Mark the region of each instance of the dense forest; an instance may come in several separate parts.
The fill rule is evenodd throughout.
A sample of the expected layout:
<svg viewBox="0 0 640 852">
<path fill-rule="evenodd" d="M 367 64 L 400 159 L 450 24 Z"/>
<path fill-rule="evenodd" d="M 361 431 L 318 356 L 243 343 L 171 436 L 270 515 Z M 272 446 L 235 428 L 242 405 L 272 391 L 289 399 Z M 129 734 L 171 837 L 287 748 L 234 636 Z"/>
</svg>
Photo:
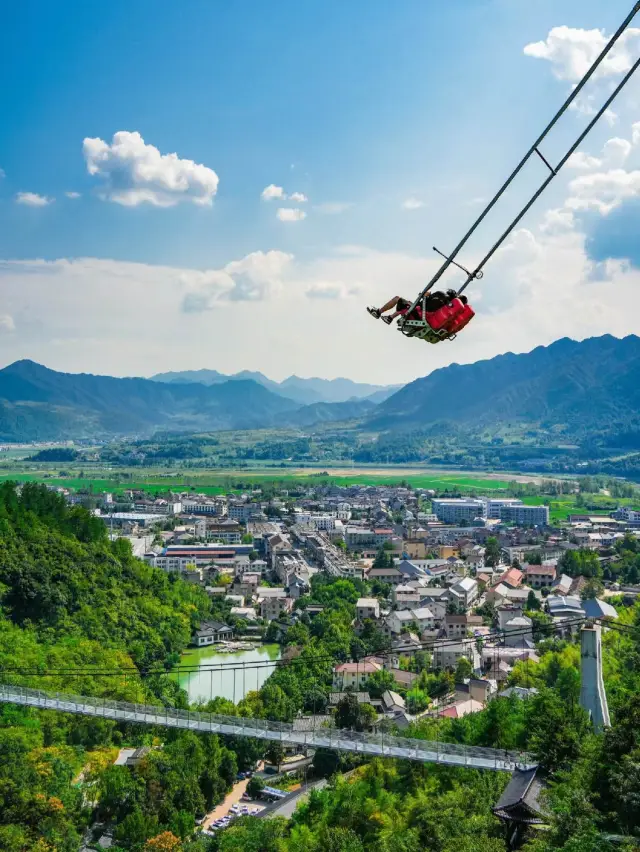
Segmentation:
<svg viewBox="0 0 640 852">
<path fill-rule="evenodd" d="M 109 542 L 104 524 L 79 507 L 69 508 L 63 499 L 42 486 L 26 484 L 19 492 L 13 483 L 0 485 L 0 668 L 5 682 L 186 707 L 186 695 L 163 673 L 189 641 L 193 625 L 209 610 L 206 595 L 199 589 L 150 568 L 132 557 L 128 541 Z M 202 737 L 186 732 L 163 731 L 4 705 L 0 705 L 0 848 L 5 852 L 77 852 L 84 831 L 94 821 L 114 823 L 117 848 L 138 851 L 154 838 L 166 835 L 188 839 L 193 833 L 194 821 L 222 797 L 237 773 L 236 755 L 215 737 Z M 134 769 L 112 765 L 121 744 L 152 746 L 147 758 Z M 105 677 L 89 674 L 71 677 L 70 672 L 90 669 L 106 672 L 124 668 L 129 674 Z M 155 665 L 159 673 L 143 680 L 136 672 Z"/>
</svg>

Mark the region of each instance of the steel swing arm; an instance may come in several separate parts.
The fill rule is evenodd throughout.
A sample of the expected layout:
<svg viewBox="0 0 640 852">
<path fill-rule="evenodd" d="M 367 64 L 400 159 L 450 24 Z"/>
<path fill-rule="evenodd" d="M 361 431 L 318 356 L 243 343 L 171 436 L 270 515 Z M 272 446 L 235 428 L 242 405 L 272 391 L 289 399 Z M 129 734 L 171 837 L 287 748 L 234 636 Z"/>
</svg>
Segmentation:
<svg viewBox="0 0 640 852">
<path fill-rule="evenodd" d="M 551 165 L 541 152 L 539 146 L 573 103 L 631 23 L 640 10 L 640 0 L 638 0 L 627 17 L 617 30 L 584 76 L 572 91 L 558 111 L 475 221 L 451 254 L 447 256 L 434 247 L 435 251 L 444 257 L 444 262 L 415 300 L 404 316 L 408 317 L 421 302 L 450 266 L 454 265 L 463 270 L 468 277 L 458 291 L 459 296 L 473 280 L 482 278 L 483 268 L 517 226 L 533 205 L 604 114 L 633 75 L 640 65 L 640 57 L 634 64 L 584 130 L 555 167 Z M 487 253 L 473 270 L 469 270 L 455 261 L 456 257 L 534 154 L 540 158 L 549 170 L 550 174 Z"/>
</svg>

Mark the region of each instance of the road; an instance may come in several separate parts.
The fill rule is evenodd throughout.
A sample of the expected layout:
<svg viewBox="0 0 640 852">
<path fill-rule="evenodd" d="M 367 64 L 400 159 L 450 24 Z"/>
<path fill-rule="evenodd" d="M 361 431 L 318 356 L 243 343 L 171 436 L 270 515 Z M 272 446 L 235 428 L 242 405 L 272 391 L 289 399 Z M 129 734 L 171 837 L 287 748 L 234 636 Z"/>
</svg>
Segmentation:
<svg viewBox="0 0 640 852">
<path fill-rule="evenodd" d="M 246 791 L 247 786 L 250 779 L 247 778 L 237 782 L 233 785 L 232 790 L 228 793 L 223 802 L 214 808 L 206 817 L 202 825 L 202 829 L 208 829 L 214 821 L 226 816 L 231 806 L 239 802 Z"/>
</svg>

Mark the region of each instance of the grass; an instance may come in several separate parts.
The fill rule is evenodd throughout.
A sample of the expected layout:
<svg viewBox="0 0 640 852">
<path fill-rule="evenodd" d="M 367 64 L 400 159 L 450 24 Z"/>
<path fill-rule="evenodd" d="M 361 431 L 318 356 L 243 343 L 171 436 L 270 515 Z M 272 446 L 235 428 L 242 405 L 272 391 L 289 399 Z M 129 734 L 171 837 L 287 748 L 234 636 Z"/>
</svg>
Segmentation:
<svg viewBox="0 0 640 852">
<path fill-rule="evenodd" d="M 238 470 L 221 473 L 208 471 L 193 471 L 177 474 L 173 472 L 144 472 L 138 469 L 132 469 L 112 474 L 102 469 L 94 475 L 78 476 L 79 471 L 70 470 L 69 476 L 60 476 L 58 471 L 63 465 L 58 463 L 50 469 L 26 470 L 18 468 L 5 468 L 0 475 L 0 480 L 36 481 L 77 490 L 89 489 L 95 492 L 108 491 L 119 493 L 126 489 L 144 490 L 149 492 L 170 490 L 179 491 L 192 489 L 210 495 L 228 492 L 233 483 L 253 484 L 259 486 L 274 484 L 281 486 L 310 485 L 329 481 L 337 485 L 394 485 L 405 481 L 414 487 L 438 490 L 457 490 L 467 492 L 475 490 L 490 491 L 502 491 L 508 488 L 509 480 L 447 473 L 422 474 L 408 473 L 403 468 L 393 471 L 371 471 L 355 468 L 353 474 L 341 470 L 334 472 L 297 472 L 293 473 L 270 470 Z"/>
</svg>

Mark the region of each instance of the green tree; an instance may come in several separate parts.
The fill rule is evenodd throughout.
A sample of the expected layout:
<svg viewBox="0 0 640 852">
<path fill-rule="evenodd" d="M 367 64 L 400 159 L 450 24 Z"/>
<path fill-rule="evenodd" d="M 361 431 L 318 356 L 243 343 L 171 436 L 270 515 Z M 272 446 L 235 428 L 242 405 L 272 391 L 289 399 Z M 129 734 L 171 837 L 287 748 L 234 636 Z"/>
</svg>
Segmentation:
<svg viewBox="0 0 640 852">
<path fill-rule="evenodd" d="M 380 698 L 385 691 L 394 689 L 397 686 L 393 674 L 386 669 L 380 669 L 372 674 L 368 679 L 366 683 L 367 690 L 373 698 Z"/>
<path fill-rule="evenodd" d="M 541 608 L 541 604 L 533 590 L 531 590 L 528 595 L 525 606 L 526 611 L 539 611 Z"/>
<path fill-rule="evenodd" d="M 472 665 L 469 659 L 465 656 L 461 656 L 458 660 L 455 671 L 455 680 L 458 684 L 463 682 L 472 675 L 473 671 Z"/>
<path fill-rule="evenodd" d="M 484 556 L 486 565 L 490 567 L 495 567 L 501 563 L 501 548 L 497 538 L 489 535 L 485 543 L 485 556 Z"/>
</svg>

